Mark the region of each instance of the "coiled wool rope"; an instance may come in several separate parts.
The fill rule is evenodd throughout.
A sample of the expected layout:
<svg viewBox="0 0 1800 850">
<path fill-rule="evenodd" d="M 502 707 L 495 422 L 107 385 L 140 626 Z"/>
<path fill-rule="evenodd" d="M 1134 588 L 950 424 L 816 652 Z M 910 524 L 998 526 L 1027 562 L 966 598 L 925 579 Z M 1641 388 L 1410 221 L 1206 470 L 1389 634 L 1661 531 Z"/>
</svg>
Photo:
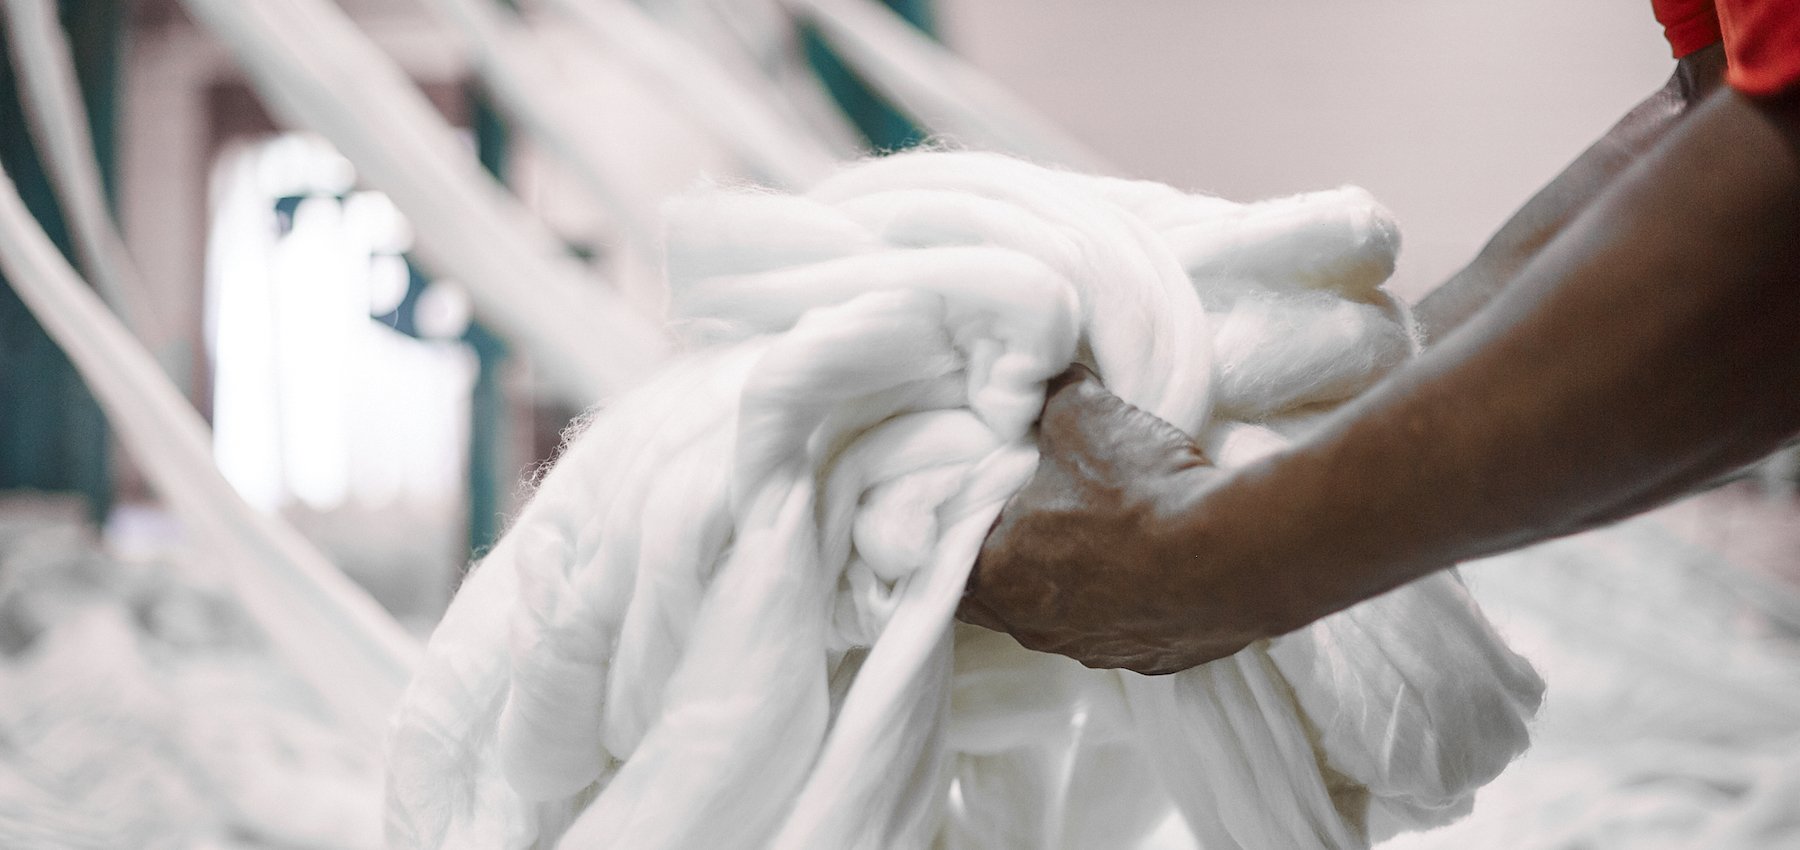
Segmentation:
<svg viewBox="0 0 1800 850">
<path fill-rule="evenodd" d="M 984 153 L 912 153 L 852 166 L 803 196 L 709 190 L 673 207 L 667 264 L 677 312 L 698 349 L 593 417 L 450 608 L 395 722 L 390 752 L 389 832 L 398 847 L 696 848 L 1130 847 L 1176 807 L 1207 848 L 1352 847 L 1466 812 L 1473 792 L 1523 749 L 1542 682 L 1498 640 L 1453 573 L 1444 572 L 1222 661 L 1164 678 L 1089 669 L 951 620 L 970 566 L 992 519 L 1035 468 L 1032 427 L 1046 380 L 1081 355 L 1120 396 L 1199 436 L 1223 465 L 1240 464 L 1281 443 L 1282 419 L 1353 396 L 1411 351 L 1402 312 L 1377 288 L 1392 270 L 1398 235 L 1385 211 L 1354 187 L 1243 206 L 1154 184 L 1071 175 Z"/>
</svg>

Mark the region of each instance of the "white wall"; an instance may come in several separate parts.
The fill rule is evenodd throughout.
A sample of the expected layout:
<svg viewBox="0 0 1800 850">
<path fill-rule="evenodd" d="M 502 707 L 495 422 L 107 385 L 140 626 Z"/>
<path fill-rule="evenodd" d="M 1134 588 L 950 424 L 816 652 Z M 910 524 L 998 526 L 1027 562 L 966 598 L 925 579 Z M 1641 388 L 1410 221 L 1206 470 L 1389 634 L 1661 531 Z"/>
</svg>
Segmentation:
<svg viewBox="0 0 1800 850">
<path fill-rule="evenodd" d="M 1662 83 L 1674 66 L 1646 0 L 1150 0 L 939 0 L 945 40 L 1130 174 L 1242 200 L 1354 182 L 1371 190 L 1400 216 L 1405 246 L 1395 286 L 1415 298 L 1465 263 L 1506 216 L 1630 107 Z"/>
</svg>

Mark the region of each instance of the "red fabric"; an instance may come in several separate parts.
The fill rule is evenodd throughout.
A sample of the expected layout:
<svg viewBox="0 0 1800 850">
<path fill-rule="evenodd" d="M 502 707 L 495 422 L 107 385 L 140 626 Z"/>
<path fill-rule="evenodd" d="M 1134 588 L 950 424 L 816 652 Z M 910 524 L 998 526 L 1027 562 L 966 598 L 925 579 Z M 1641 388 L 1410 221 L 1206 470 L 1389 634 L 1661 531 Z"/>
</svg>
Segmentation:
<svg viewBox="0 0 1800 850">
<path fill-rule="evenodd" d="M 1663 27 L 1675 58 L 1680 58 L 1719 41 L 1722 35 L 1719 17 L 1715 10 L 1713 0 L 1651 0 L 1656 19 Z"/>
<path fill-rule="evenodd" d="M 1739 91 L 1752 96 L 1770 96 L 1793 90 L 1800 81 L 1800 0 L 1719 0 L 1718 9 L 1725 47 L 1727 66 L 1726 81 Z"/>
<path fill-rule="evenodd" d="M 1661 23 L 1676 59 L 1723 40 L 1726 53 L 1726 82 L 1748 96 L 1772 96 L 1800 87 L 1800 0 L 1650 0 L 1657 20 Z"/>
</svg>

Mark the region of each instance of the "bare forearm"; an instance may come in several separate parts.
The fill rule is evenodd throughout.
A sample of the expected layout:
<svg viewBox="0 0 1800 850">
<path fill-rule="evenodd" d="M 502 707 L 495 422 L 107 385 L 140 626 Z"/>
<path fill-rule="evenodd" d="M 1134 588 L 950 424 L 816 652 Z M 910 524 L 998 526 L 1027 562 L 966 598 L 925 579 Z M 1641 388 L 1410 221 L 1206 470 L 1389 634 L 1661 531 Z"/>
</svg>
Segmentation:
<svg viewBox="0 0 1800 850">
<path fill-rule="evenodd" d="M 1791 250 L 1800 237 L 1800 157 L 1793 108 L 1758 105 L 1730 92 L 1712 98 L 1543 249 L 1507 290 L 1458 333 L 1379 386 L 1296 449 L 1207 486 L 1179 518 L 1174 540 L 1197 560 L 1221 551 L 1245 551 L 1273 593 L 1295 601 L 1287 610 L 1293 627 L 1453 562 L 1589 527 L 1628 508 L 1647 505 L 1772 448 L 1800 425 L 1800 269 Z M 1227 526 L 1220 518 L 1260 517 L 1254 529 Z"/>
<path fill-rule="evenodd" d="M 1428 342 L 1438 341 L 1484 306 L 1521 271 L 1529 261 L 1633 163 L 1656 145 L 1689 109 L 1717 89 L 1724 72 L 1723 46 L 1715 45 L 1682 58 L 1666 84 L 1635 107 L 1513 215 L 1469 264 L 1420 301 L 1414 312 Z"/>
</svg>

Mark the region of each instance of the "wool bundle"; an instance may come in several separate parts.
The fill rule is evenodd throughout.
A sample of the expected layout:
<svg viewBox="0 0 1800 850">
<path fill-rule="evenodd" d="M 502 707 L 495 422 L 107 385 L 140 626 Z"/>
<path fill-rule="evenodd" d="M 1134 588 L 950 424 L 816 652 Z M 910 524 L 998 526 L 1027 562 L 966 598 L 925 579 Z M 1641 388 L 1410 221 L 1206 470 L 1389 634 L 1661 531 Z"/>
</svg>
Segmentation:
<svg viewBox="0 0 1800 850">
<path fill-rule="evenodd" d="M 1354 187 L 1243 206 L 1154 184 L 1062 173 L 996 155 L 928 151 L 853 165 L 800 196 L 708 188 L 671 206 L 667 267 L 678 325 L 692 349 L 638 389 L 591 415 L 506 535 L 458 592 L 394 721 L 389 760 L 389 836 L 397 846 L 495 848 L 1071 848 L 1132 846 L 1176 809 L 1206 848 L 1347 848 L 1452 819 L 1523 747 L 1542 681 L 1499 640 L 1452 572 L 1443 572 L 1223 660 L 1164 678 L 1085 668 L 951 618 L 981 541 L 1006 499 L 1031 476 L 1044 382 L 1077 360 L 1090 363 L 1119 396 L 1193 434 L 1222 466 L 1251 463 L 1312 415 L 1363 390 L 1413 350 L 1405 312 L 1379 289 L 1393 268 L 1398 236 L 1389 214 Z"/>
</svg>

